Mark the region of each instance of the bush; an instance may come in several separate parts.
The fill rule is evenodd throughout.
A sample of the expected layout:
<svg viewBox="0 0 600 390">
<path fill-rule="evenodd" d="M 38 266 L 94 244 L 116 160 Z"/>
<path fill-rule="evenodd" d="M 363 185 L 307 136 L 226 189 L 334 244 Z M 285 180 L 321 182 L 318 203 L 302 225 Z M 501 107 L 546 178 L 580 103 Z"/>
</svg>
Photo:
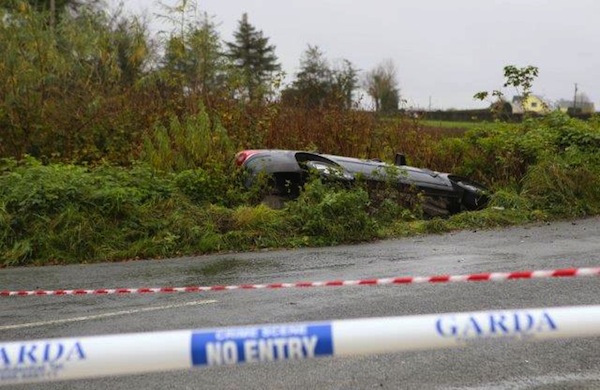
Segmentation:
<svg viewBox="0 0 600 390">
<path fill-rule="evenodd" d="M 39 161 L 30 158 L 18 164 L 11 160 L 5 160 L 3 164 L 4 174 L 0 176 L 0 203 L 2 207 L 2 232 L 3 264 L 25 264 L 31 261 L 58 262 L 101 258 L 106 260 L 109 256 L 104 250 L 107 246 L 124 248 L 132 230 L 139 228 L 143 217 L 140 211 L 143 206 L 171 198 L 172 192 L 168 178 L 155 175 L 149 170 L 139 166 L 127 170 L 122 168 L 102 166 L 95 169 L 65 164 L 42 165 Z"/>
<path fill-rule="evenodd" d="M 525 178 L 523 184 L 523 195 L 531 201 L 535 207 L 549 212 L 558 216 L 582 216 L 598 214 L 600 210 L 600 166 L 596 152 L 592 155 L 575 152 L 571 148 L 571 153 L 561 156 L 557 156 L 541 162 L 532 167 Z"/>
<path fill-rule="evenodd" d="M 318 243 L 325 244 L 372 239 L 377 236 L 376 225 L 369 215 L 369 198 L 367 192 L 361 188 L 349 189 L 325 185 L 320 180 L 316 179 L 306 185 L 304 190 L 296 202 L 289 203 L 288 207 L 293 223 L 298 229 L 301 234 L 309 236 Z"/>
<path fill-rule="evenodd" d="M 144 138 L 141 159 L 157 170 L 178 172 L 184 170 L 228 165 L 232 160 L 236 151 L 224 127 L 217 121 L 211 120 L 205 108 L 201 105 L 197 114 L 188 116 L 183 120 L 172 114 L 168 127 L 159 122 Z"/>
<path fill-rule="evenodd" d="M 182 171 L 176 175 L 174 180 L 176 187 L 192 201 L 199 204 L 208 203 L 223 203 L 228 188 L 229 182 L 223 173 L 213 171 L 212 174 L 201 168 Z"/>
<path fill-rule="evenodd" d="M 514 190 L 515 189 L 501 189 L 492 194 L 489 204 L 490 207 L 508 210 L 514 210 L 524 212 L 529 211 L 534 207 L 529 199 L 521 195 Z"/>
</svg>

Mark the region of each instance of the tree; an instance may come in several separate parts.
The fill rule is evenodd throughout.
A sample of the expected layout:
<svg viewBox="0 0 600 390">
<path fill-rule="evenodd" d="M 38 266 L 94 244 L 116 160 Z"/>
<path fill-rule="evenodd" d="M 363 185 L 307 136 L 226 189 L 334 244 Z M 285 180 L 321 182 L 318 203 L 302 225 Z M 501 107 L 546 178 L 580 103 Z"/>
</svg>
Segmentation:
<svg viewBox="0 0 600 390">
<path fill-rule="evenodd" d="M 375 108 L 377 112 L 381 112 L 388 113 L 397 111 L 400 100 L 400 95 L 397 78 L 397 70 L 392 60 L 385 60 L 370 71 L 366 73 L 363 83 L 364 87 L 375 103 Z"/>
<path fill-rule="evenodd" d="M 503 86 L 506 87 L 513 86 L 516 90 L 518 95 L 520 95 L 524 102 L 531 94 L 532 85 L 534 80 L 538 75 L 539 71 L 537 67 L 529 65 L 528 67 L 519 68 L 513 65 L 504 66 L 504 75 L 506 80 Z"/>
<path fill-rule="evenodd" d="M 353 93 L 357 85 L 357 72 L 350 61 L 345 59 L 340 60 L 336 67 L 331 67 L 324 54 L 318 46 L 309 45 L 300 60 L 300 71 L 296 74 L 296 78 L 291 87 L 286 89 L 282 94 L 282 100 L 288 104 L 302 105 L 311 108 L 327 105 L 335 105 L 347 108 L 351 108 Z"/>
<path fill-rule="evenodd" d="M 351 108 L 353 100 L 353 95 L 358 85 L 358 71 L 348 59 L 342 59 L 340 64 L 332 69 L 333 85 L 332 92 L 336 99 L 337 100 L 342 103 L 345 108 Z"/>
<path fill-rule="evenodd" d="M 258 30 L 249 23 L 247 13 L 244 13 L 238 24 L 238 29 L 234 34 L 235 42 L 226 42 L 228 49 L 226 54 L 233 62 L 234 67 L 240 72 L 245 90 L 245 92 L 250 100 L 260 100 L 269 89 L 268 82 L 272 80 L 275 72 L 279 71 L 281 67 L 277 60 L 275 53 L 275 46 L 269 44 L 269 39 L 264 36 L 262 31 Z"/>
<path fill-rule="evenodd" d="M 221 40 L 215 24 L 211 18 L 205 13 L 197 28 L 191 31 L 189 42 L 189 62 L 188 75 L 191 86 L 195 91 L 205 96 L 215 92 L 219 88 L 223 81 L 226 64 L 225 58 L 222 54 Z"/>
<path fill-rule="evenodd" d="M 502 87 L 513 87 L 520 102 L 526 102 L 531 95 L 533 82 L 538 75 L 539 71 L 537 67 L 529 65 L 525 67 L 519 68 L 513 65 L 508 65 L 504 67 L 504 73 L 505 81 Z M 497 116 L 501 116 L 497 109 L 501 107 L 505 107 L 504 102 L 505 101 L 503 92 L 499 90 L 495 90 L 490 93 L 486 91 L 477 92 L 473 98 L 482 101 L 487 99 L 490 95 L 495 97 L 495 101 L 491 103 L 491 109 L 493 114 Z"/>
<path fill-rule="evenodd" d="M 163 64 L 171 77 L 171 81 L 175 81 L 188 91 L 207 97 L 216 91 L 222 82 L 224 76 L 226 59 L 222 54 L 220 36 L 211 17 L 204 13 L 199 21 L 193 20 L 185 23 L 180 34 L 172 32 L 167 41 Z"/>
<path fill-rule="evenodd" d="M 62 14 L 69 11 L 76 14 L 86 9 L 93 10 L 101 3 L 101 0 L 4 0 L 0 6 L 2 8 L 9 10 L 23 10 L 23 8 L 27 6 L 38 12 L 47 12 L 49 15 L 49 20 L 48 24 L 53 27 Z"/>
<path fill-rule="evenodd" d="M 0 23 L 0 130 L 0 156 L 14 156 L 19 158 L 26 154 L 38 157 L 76 161 L 90 161 L 106 154 L 120 155 L 123 150 L 130 150 L 132 140 L 137 136 L 134 127 L 139 126 L 142 108 L 136 97 L 144 96 L 140 88 L 133 88 L 145 66 L 148 54 L 144 39 L 144 26 L 122 19 L 115 19 L 102 10 L 90 10 L 79 14 L 65 13 L 50 30 L 47 13 L 37 11 L 25 4 L 22 8 L 3 14 L 5 23 Z M 128 111 L 117 111 L 126 104 L 132 108 Z"/>
<path fill-rule="evenodd" d="M 185 99 L 193 108 L 197 105 L 196 101 L 200 96 L 206 105 L 212 106 L 213 97 L 227 94 L 226 81 L 228 66 L 228 61 L 222 50 L 222 41 L 213 17 L 204 12 L 199 14 L 197 1 L 191 0 L 182 0 L 173 5 L 159 3 L 165 12 L 159 16 L 173 26 L 173 30 L 167 34 L 163 43 L 165 48 L 160 71 L 158 72 L 162 93 L 176 106 L 181 106 L 181 102 L 176 104 L 177 99 Z"/>
<path fill-rule="evenodd" d="M 330 92 L 331 71 L 323 52 L 316 46 L 308 45 L 300 60 L 300 71 L 296 74 L 296 78 L 291 87 L 284 91 L 282 95 L 284 102 L 305 106 L 312 108 L 322 106 Z"/>
<path fill-rule="evenodd" d="M 148 37 L 146 35 L 148 30 L 146 25 L 136 17 L 130 19 L 122 17 L 115 21 L 113 26 L 110 26 L 113 32 L 109 35 L 109 39 L 116 51 L 116 61 L 121 72 L 121 84 L 124 86 L 132 86 L 142 75 L 145 67 L 149 62 L 151 55 L 151 50 Z"/>
<path fill-rule="evenodd" d="M 99 0 L 90 0 L 86 1 L 80 0 L 5 0 L 0 7 L 8 9 L 20 9 L 23 5 L 27 5 L 38 11 L 45 11 L 47 12 L 54 8 L 58 13 L 68 9 L 75 11 L 81 7 L 93 4 L 97 4 Z"/>
</svg>

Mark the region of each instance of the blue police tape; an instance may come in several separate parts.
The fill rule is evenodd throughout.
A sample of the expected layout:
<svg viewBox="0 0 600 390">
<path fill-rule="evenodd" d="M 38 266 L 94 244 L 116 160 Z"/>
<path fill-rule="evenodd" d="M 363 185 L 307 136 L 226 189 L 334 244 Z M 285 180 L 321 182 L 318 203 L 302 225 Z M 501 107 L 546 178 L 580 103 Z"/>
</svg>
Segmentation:
<svg viewBox="0 0 600 390">
<path fill-rule="evenodd" d="M 561 338 L 600 336 L 600 305 L 556 308 L 490 311 L 332 321 L 319 323 L 248 326 L 230 328 L 130 334 L 0 343 L 0 384 L 8 384 L 86 378 L 185 369 L 195 366 L 213 366 L 304 359 L 331 356 L 340 357 L 428 349 L 456 347 L 491 339 L 505 339 L 517 341 L 530 341 Z"/>
</svg>

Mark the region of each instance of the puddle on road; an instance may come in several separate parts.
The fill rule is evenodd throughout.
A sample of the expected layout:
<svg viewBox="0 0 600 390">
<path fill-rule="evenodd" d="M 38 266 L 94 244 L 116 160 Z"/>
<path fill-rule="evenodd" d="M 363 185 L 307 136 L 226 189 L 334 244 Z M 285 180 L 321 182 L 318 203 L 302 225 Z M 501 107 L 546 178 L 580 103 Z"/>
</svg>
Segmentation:
<svg viewBox="0 0 600 390">
<path fill-rule="evenodd" d="M 277 261 L 260 259 L 241 259 L 230 257 L 216 260 L 200 260 L 183 268 L 164 269 L 166 270 L 155 269 L 151 271 L 147 270 L 141 276 L 148 279 L 163 278 L 163 284 L 176 285 L 203 285 L 222 284 L 241 277 L 263 272 L 265 270 L 276 270 L 282 265 Z"/>
<path fill-rule="evenodd" d="M 226 284 L 230 284 L 241 277 L 251 275 L 269 269 L 276 269 L 281 266 L 281 263 L 271 260 L 253 260 L 230 258 L 222 259 L 208 262 L 199 266 L 192 267 L 187 270 L 187 275 L 186 284 L 191 285 Z"/>
<path fill-rule="evenodd" d="M 254 261 L 231 258 L 229 259 L 222 259 L 217 261 L 213 261 L 200 267 L 192 267 L 188 272 L 197 276 L 210 277 L 225 275 L 229 275 L 246 270 L 253 270 L 265 268 L 265 262 L 258 262 Z"/>
</svg>

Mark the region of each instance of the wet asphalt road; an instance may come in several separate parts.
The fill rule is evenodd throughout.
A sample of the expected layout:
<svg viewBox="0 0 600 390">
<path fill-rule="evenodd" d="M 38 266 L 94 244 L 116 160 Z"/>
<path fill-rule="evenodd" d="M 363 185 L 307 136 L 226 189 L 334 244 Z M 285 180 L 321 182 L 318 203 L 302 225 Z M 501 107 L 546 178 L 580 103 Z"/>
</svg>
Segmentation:
<svg viewBox="0 0 600 390">
<path fill-rule="evenodd" d="M 600 304 L 600 278 L 587 277 L 578 279 L 528 280 L 504 282 L 325 288 L 118 296 L 21 297 L 0 298 L 0 340 L 5 341 L 240 325 L 407 315 L 495 309 Z M 600 266 L 600 218 L 488 231 L 455 233 L 332 248 L 263 252 L 124 263 L 8 269 L 0 270 L 0 289 L 52 289 L 177 286 L 285 282 L 487 272 Z M 415 352 L 343 359 L 330 359 L 215 368 L 44 384 L 13 386 L 18 389 L 213 389 L 318 388 L 322 389 L 421 388 L 462 389 L 600 389 L 600 338 L 522 344 L 510 343 L 489 343 L 450 350 Z M 214 274 L 206 266 L 224 268 Z"/>
</svg>

